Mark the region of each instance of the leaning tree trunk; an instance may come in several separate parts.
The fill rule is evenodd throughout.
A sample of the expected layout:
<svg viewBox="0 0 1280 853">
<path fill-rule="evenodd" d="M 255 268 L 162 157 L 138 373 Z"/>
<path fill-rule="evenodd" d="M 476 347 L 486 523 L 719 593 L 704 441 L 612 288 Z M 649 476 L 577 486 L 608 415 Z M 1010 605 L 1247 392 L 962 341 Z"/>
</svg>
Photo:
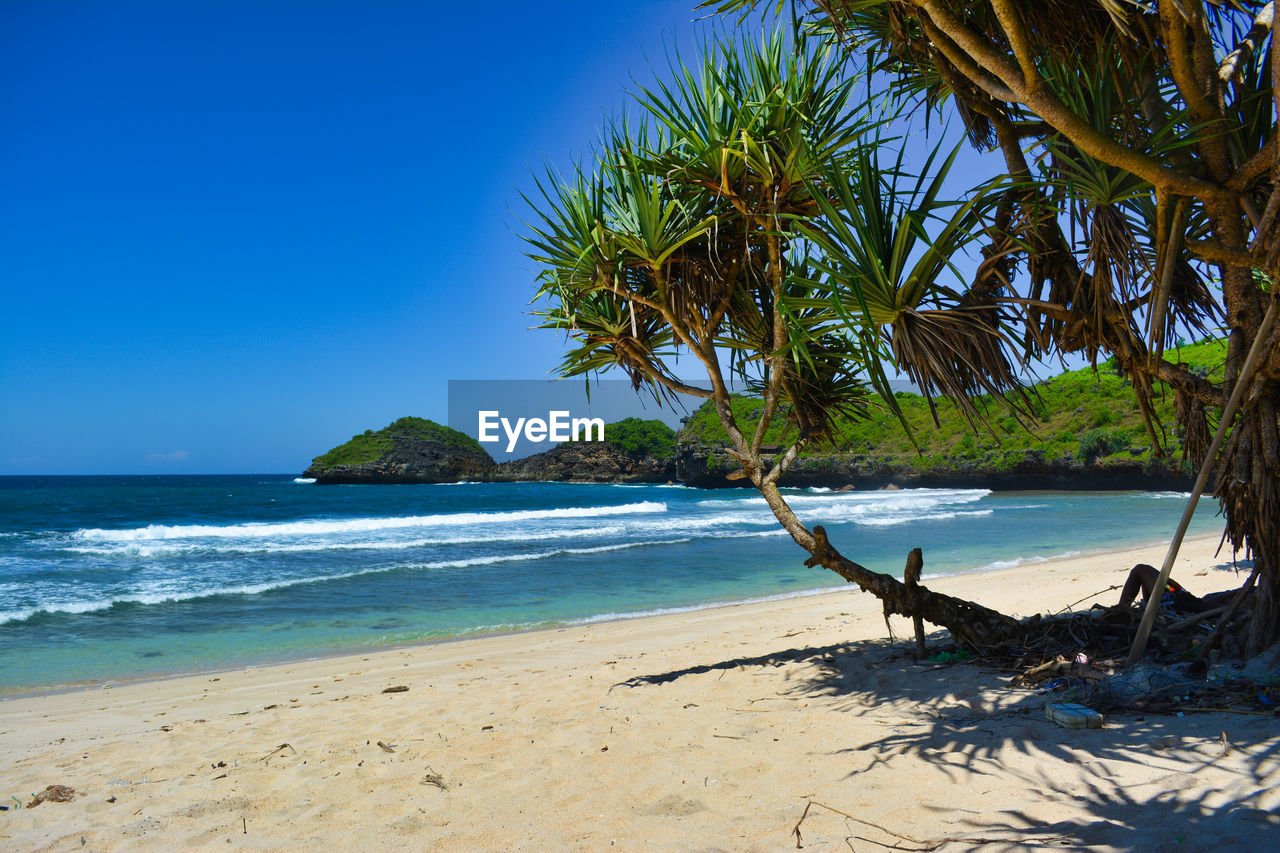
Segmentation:
<svg viewBox="0 0 1280 853">
<path fill-rule="evenodd" d="M 753 475 L 752 480 L 766 500 L 775 516 L 796 542 L 812 556 L 804 562 L 807 567 L 823 566 L 880 599 L 886 616 L 894 614 L 927 621 L 947 629 L 957 644 L 974 652 L 988 651 L 1010 642 L 1021 642 L 1026 632 L 1018 620 L 972 602 L 930 590 L 913 582 L 909 585 L 890 575 L 871 570 L 841 555 L 830 543 L 823 526 L 815 526 L 811 532 L 803 526 L 782 497 L 774 482 Z"/>
<path fill-rule="evenodd" d="M 957 644 L 974 652 L 990 651 L 1009 642 L 1020 642 L 1024 635 L 1022 625 L 1015 619 L 970 601 L 935 592 L 919 585 L 908 585 L 887 574 L 870 570 L 842 556 L 830 544 L 823 526 L 815 526 L 813 530 L 815 546 L 811 558 L 805 561 L 807 567 L 823 566 L 881 599 L 886 616 L 896 614 L 927 621 L 947 629 Z"/>
</svg>

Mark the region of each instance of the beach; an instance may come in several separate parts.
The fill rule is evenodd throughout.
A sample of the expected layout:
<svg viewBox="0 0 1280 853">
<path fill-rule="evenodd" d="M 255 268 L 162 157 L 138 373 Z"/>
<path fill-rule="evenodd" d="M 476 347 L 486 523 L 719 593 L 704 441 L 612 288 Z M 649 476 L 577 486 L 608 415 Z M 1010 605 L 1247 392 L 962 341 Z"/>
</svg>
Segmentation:
<svg viewBox="0 0 1280 853">
<path fill-rule="evenodd" d="M 1280 736 L 1273 717 L 1222 713 L 1109 715 L 1102 729 L 1066 730 L 1045 719 L 1044 705 L 1055 697 L 1007 686 L 1008 674 L 969 663 L 941 665 L 913 660 L 909 620 L 894 618 L 891 643 L 876 599 L 853 588 L 837 592 L 120 685 L 0 701 L 0 794 L 11 808 L 0 817 L 0 839 L 8 849 L 167 850 L 183 849 L 694 850 L 907 849 L 987 849 L 1088 847 L 1101 850 L 1238 849 L 1273 837 L 1280 822 Z M 1114 602 L 1127 569 L 1138 561 L 1160 565 L 1165 548 L 1152 545 L 926 581 L 930 587 L 1019 615 Z M 1195 593 L 1231 588 L 1242 581 L 1210 535 L 1184 544 L 1173 574 Z M 18 809 L 50 784 L 71 787 L 75 799 Z"/>
</svg>

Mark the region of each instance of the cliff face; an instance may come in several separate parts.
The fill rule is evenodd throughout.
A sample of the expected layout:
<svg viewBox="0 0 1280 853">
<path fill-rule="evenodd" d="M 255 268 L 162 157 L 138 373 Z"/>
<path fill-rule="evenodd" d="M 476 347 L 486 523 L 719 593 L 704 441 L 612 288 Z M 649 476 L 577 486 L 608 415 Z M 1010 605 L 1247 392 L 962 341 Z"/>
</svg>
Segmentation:
<svg viewBox="0 0 1280 853">
<path fill-rule="evenodd" d="M 566 442 L 540 454 L 499 464 L 490 472 L 486 479 L 497 482 L 530 481 L 653 483 L 665 483 L 675 480 L 675 458 L 659 458 L 646 454 L 629 454 L 606 442 Z"/>
<path fill-rule="evenodd" d="M 798 457 L 779 483 L 784 487 L 797 488 L 811 487 L 873 489 L 894 485 L 905 488 L 927 487 L 946 488 L 985 488 L 995 490 L 1189 490 L 1194 478 L 1173 462 L 1153 465 L 1140 459 L 1126 460 L 1112 457 L 1100 462 L 1087 463 L 1070 457 L 1047 460 L 1041 451 L 1027 450 L 1015 453 L 993 454 L 981 459 L 901 459 L 866 454 Z M 748 480 L 728 480 L 726 475 L 736 467 L 721 448 L 685 444 L 679 447 L 677 458 L 680 483 L 699 488 L 750 487 Z"/>
<path fill-rule="evenodd" d="M 361 483 L 395 484 L 400 483 L 441 483 L 483 479 L 494 469 L 494 461 L 478 443 L 459 432 L 420 418 L 402 418 L 382 430 L 367 432 L 315 459 L 304 475 L 324 484 Z"/>
<path fill-rule="evenodd" d="M 443 446 L 435 442 L 405 441 L 384 457 L 374 462 L 354 465 L 323 466 L 313 462 L 304 475 L 324 484 L 378 483 L 383 484 L 414 483 L 451 483 L 463 480 L 484 480 L 495 464 L 490 456 Z"/>
<path fill-rule="evenodd" d="M 421 418 L 403 418 L 383 429 L 361 435 L 315 459 L 305 474 L 321 483 L 440 483 L 464 480 L 490 482 L 540 481 L 622 483 L 665 483 L 674 481 L 698 488 L 751 487 L 746 479 L 730 480 L 726 476 L 738 467 L 720 445 L 687 441 L 655 452 L 641 442 L 629 451 L 613 442 L 567 442 L 527 458 L 496 464 L 481 445 L 463 434 Z M 1145 448 L 1137 447 L 1085 462 L 1070 455 L 1048 458 L 1040 449 L 1001 450 L 968 457 L 943 454 L 883 453 L 799 456 L 781 481 L 783 487 L 878 489 L 886 486 L 984 488 L 995 490 L 1037 490 L 1188 489 L 1193 478 L 1173 462 L 1141 458 Z"/>
<path fill-rule="evenodd" d="M 543 453 L 498 465 L 478 442 L 459 432 L 424 419 L 404 417 L 378 432 L 368 431 L 314 459 L 304 476 L 315 478 L 321 484 L 364 483 L 368 484 L 443 483 L 463 480 L 493 482 L 535 481 L 667 483 L 675 479 L 675 457 L 660 458 L 642 449 L 625 450 L 611 442 L 565 442 Z M 618 431 L 624 439 L 629 434 L 625 428 Z"/>
</svg>

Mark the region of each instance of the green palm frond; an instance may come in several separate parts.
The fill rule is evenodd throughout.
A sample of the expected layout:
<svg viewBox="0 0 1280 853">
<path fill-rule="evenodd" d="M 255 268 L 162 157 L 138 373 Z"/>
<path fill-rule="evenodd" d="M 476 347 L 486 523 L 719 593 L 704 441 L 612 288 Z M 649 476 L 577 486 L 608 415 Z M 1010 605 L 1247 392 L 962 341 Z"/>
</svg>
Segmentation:
<svg viewBox="0 0 1280 853">
<path fill-rule="evenodd" d="M 1005 327 L 1005 318 L 995 308 L 966 306 L 962 301 L 963 277 L 954 261 L 984 236 L 986 192 L 961 201 L 941 199 L 941 189 L 956 154 L 934 146 L 918 176 L 905 171 L 901 153 L 892 168 L 881 168 L 875 149 L 866 149 L 850 174 L 835 166 L 825 176 L 833 196 L 819 200 L 823 217 L 803 230 L 823 251 L 816 263 L 833 310 L 865 341 L 874 336 L 887 343 L 892 362 L 915 382 L 931 404 L 938 393 L 950 398 L 972 419 L 981 418 L 973 400 L 984 392 L 1007 398 L 1021 394 L 1022 385 Z M 898 411 L 882 370 L 872 367 L 872 382 L 891 409 Z"/>
</svg>

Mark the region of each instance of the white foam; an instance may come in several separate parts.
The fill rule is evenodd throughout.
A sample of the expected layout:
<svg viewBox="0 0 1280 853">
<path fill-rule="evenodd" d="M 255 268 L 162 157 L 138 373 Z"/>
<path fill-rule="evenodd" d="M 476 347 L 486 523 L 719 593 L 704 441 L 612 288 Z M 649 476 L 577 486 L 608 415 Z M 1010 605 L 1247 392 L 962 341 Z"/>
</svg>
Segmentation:
<svg viewBox="0 0 1280 853">
<path fill-rule="evenodd" d="M 97 528 L 77 530 L 74 535 L 82 539 L 112 541 L 135 541 L 201 538 L 261 538 L 284 535 L 312 536 L 339 533 L 378 531 L 406 528 L 471 525 L 565 518 L 590 518 L 608 516 L 667 512 L 666 503 L 647 501 L 622 505 L 490 512 L 472 512 L 415 516 L 284 522 L 260 522 L 226 525 L 151 525 L 140 528 L 114 530 Z"/>
<path fill-rule="evenodd" d="M 184 580 L 172 579 L 152 584 L 150 589 L 136 590 L 109 598 L 87 601 L 75 599 L 46 601 L 37 607 L 0 612 L 0 624 L 23 621 L 42 613 L 81 614 L 109 609 L 116 604 L 132 604 L 151 605 L 228 595 L 253 595 L 279 589 L 403 570 L 435 570 L 465 568 L 515 562 L 532 561 L 565 555 L 582 555 L 604 553 L 642 547 L 682 544 L 692 540 L 688 538 L 628 542 L 581 548 L 562 548 L 544 551 L 482 556 L 417 564 L 403 564 L 375 567 L 353 572 L 283 579 L 255 584 L 246 584 L 223 587 L 187 588 Z M 183 589 L 174 589 L 175 584 L 183 584 Z"/>
<path fill-rule="evenodd" d="M 65 547 L 60 550 L 88 555 L 133 557 L 146 558 L 189 555 L 202 552 L 213 553 L 301 553 L 337 550 L 401 550 L 452 545 L 536 541 L 621 535 L 629 532 L 629 528 L 621 524 L 597 527 L 575 528 L 537 532 L 508 531 L 490 535 L 395 540 L 377 539 L 354 541 L 328 541 L 316 543 L 292 543 L 257 540 L 241 543 L 220 544 L 182 543 L 149 544 L 133 543 L 118 544 L 110 543 Z"/>
<path fill-rule="evenodd" d="M 977 510 L 973 511 L 932 512 L 878 516 L 873 516 L 855 519 L 855 523 L 867 526 L 883 527 L 922 521 L 946 520 L 965 517 L 983 517 L 992 515 L 993 510 Z"/>
<path fill-rule="evenodd" d="M 994 561 L 977 568 L 965 571 L 964 573 L 993 571 L 1014 568 L 1025 565 L 1043 563 L 1053 560 L 1068 558 L 1078 556 L 1084 552 L 1076 550 L 1071 550 L 1046 557 L 1037 555 L 1001 561 Z"/>
<path fill-rule="evenodd" d="M 317 482 L 315 478 L 296 477 L 292 481 L 293 483 L 302 484 L 313 484 Z"/>
<path fill-rule="evenodd" d="M 910 489 L 906 490 L 863 492 L 831 492 L 815 494 L 788 494 L 783 498 L 794 507 L 817 506 L 877 505 L 904 508 L 915 506 L 933 506 L 943 503 L 972 503 L 992 494 L 990 490 L 980 489 Z M 724 508 L 732 506 L 767 506 L 767 502 L 760 496 L 726 499 L 710 499 L 698 501 L 697 505 L 712 508 Z"/>
</svg>

